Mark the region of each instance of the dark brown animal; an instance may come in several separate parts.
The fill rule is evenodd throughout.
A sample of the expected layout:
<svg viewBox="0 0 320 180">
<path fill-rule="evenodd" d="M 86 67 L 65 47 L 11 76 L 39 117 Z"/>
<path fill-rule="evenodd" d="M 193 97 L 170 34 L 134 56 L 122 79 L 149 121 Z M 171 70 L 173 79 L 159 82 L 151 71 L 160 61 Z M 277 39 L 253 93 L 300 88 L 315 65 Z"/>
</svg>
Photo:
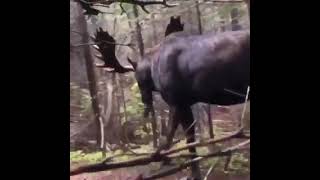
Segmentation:
<svg viewBox="0 0 320 180">
<path fill-rule="evenodd" d="M 191 35 L 180 34 L 178 33 L 168 37 L 161 45 L 158 53 L 159 58 L 149 61 L 143 60 L 136 63 L 130 61 L 135 69 L 136 78 L 142 95 L 142 100 L 145 105 L 145 114 L 153 110 L 152 90 L 160 92 L 162 97 L 169 106 L 172 120 L 171 130 L 167 139 L 167 149 L 171 145 L 175 131 L 180 123 L 187 134 L 187 144 L 195 141 L 194 119 L 191 109 L 192 105 L 199 102 L 220 105 L 232 105 L 245 102 L 245 98 L 236 94 L 246 94 L 247 87 L 250 85 L 250 32 L 246 31 L 232 31 L 219 34 Z M 198 164 L 193 164 L 192 169 L 193 177 L 200 179 L 200 172 Z M 189 148 L 190 152 L 196 154 L 196 148 Z"/>
</svg>

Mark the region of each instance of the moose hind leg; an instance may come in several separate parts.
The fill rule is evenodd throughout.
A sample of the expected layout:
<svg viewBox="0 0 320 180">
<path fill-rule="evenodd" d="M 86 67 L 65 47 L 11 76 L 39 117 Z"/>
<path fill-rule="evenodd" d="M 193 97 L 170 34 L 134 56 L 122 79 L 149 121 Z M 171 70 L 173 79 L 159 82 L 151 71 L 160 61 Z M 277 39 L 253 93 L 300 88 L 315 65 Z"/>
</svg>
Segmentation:
<svg viewBox="0 0 320 180">
<path fill-rule="evenodd" d="M 181 109 L 179 112 L 176 112 L 181 114 L 181 119 L 180 121 L 186 134 L 187 139 L 187 143 L 191 143 L 195 141 L 195 125 L 193 116 L 192 111 L 190 107 L 189 107 Z M 199 180 L 201 179 L 201 174 L 200 170 L 199 163 L 193 163 L 191 167 L 192 171 L 192 175 L 194 179 Z M 189 147 L 189 152 L 193 154 L 192 159 L 196 158 L 197 156 L 196 148 L 194 147 L 190 148 Z"/>
<path fill-rule="evenodd" d="M 172 107 L 170 107 L 169 116 L 169 121 L 170 125 L 169 126 L 170 130 L 168 135 L 167 138 L 167 142 L 163 145 L 161 149 L 163 148 L 164 149 L 168 150 L 172 145 L 174 136 L 177 128 L 180 122 L 180 118 L 177 113 L 176 108 Z M 168 159 L 163 162 L 163 165 L 168 165 L 172 162 Z"/>
<path fill-rule="evenodd" d="M 167 141 L 165 145 L 165 148 L 163 149 L 169 149 L 171 146 L 172 145 L 174 136 L 177 128 L 180 122 L 180 117 L 178 115 L 180 114 L 176 114 L 176 108 L 172 107 L 170 107 L 169 116 L 169 126 L 170 130 L 167 137 Z"/>
</svg>

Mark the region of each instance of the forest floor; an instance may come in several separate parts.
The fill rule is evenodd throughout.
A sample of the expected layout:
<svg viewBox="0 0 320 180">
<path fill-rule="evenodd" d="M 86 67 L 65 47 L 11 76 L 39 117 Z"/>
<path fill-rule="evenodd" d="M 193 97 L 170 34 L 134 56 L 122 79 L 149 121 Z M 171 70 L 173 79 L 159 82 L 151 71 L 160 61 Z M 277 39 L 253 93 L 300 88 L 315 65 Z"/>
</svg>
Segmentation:
<svg viewBox="0 0 320 180">
<path fill-rule="evenodd" d="M 250 152 L 238 153 L 233 154 L 228 170 L 224 170 L 226 160 L 222 157 L 218 162 L 218 158 L 210 158 L 203 161 L 200 164 L 203 174 L 206 174 L 210 166 L 216 163 L 218 163 L 214 171 L 208 176 L 208 180 L 214 179 L 223 180 L 250 180 Z M 160 167 L 160 163 L 152 163 L 146 166 L 138 166 L 130 168 L 125 168 L 95 173 L 86 173 L 70 177 L 70 180 L 129 180 L 141 174 L 152 174 L 164 169 L 169 167 Z M 73 168 L 82 165 L 100 162 L 104 159 L 101 152 L 89 152 L 89 153 L 78 150 L 70 152 L 70 167 Z M 228 114 L 219 114 L 213 121 L 215 135 L 220 137 L 236 130 L 238 126 L 236 121 Z M 160 178 L 158 180 L 178 180 L 189 175 L 190 171 L 187 169 L 166 177 Z M 138 153 L 149 152 L 153 150 L 152 143 L 148 145 L 141 145 L 139 149 L 133 150 Z M 210 148 L 206 147 L 197 148 L 197 152 L 201 154 L 209 152 Z M 115 151 L 106 153 L 106 157 L 110 157 L 123 152 L 120 149 Z M 237 143 L 237 141 L 235 140 L 231 142 L 218 145 L 219 148 Z M 124 161 L 129 159 L 130 157 L 126 156 L 122 156 L 114 160 L 116 161 Z M 175 145 L 176 148 L 185 144 L 185 139 L 179 143 Z"/>
</svg>

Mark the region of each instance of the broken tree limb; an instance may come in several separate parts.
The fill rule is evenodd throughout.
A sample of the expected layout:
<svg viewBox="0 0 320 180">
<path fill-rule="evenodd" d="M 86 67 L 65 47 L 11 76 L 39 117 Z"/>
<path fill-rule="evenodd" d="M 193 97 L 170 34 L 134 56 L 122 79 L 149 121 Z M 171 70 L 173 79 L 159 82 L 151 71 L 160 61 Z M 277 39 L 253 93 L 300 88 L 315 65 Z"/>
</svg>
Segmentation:
<svg viewBox="0 0 320 180">
<path fill-rule="evenodd" d="M 204 180 L 207 180 L 208 177 L 211 173 L 218 165 L 221 159 L 218 159 L 218 161 L 212 164 L 206 174 L 204 178 Z"/>
<path fill-rule="evenodd" d="M 243 133 L 242 128 L 237 131 L 233 133 L 228 136 L 217 139 L 209 139 L 202 142 L 197 141 L 192 143 L 190 143 L 185 146 L 179 148 L 173 149 L 163 152 L 163 155 L 167 155 L 171 154 L 184 150 L 188 149 L 192 147 L 198 147 L 205 146 L 211 144 L 215 144 L 217 143 L 226 141 L 233 138 L 248 138 L 243 135 Z"/>
<path fill-rule="evenodd" d="M 141 179 L 146 180 L 151 180 L 156 179 L 173 174 L 186 168 L 192 165 L 193 163 L 198 162 L 205 159 L 205 158 L 212 157 L 222 156 L 226 156 L 236 151 L 243 150 L 243 148 L 241 147 L 248 145 L 250 142 L 250 140 L 247 140 L 243 142 L 236 145 L 217 152 L 204 155 L 200 157 L 197 157 L 182 164 L 177 166 L 161 172 L 147 177 L 144 177 Z"/>
<path fill-rule="evenodd" d="M 195 147 L 204 146 L 209 144 L 213 144 L 226 141 L 233 138 L 242 138 L 243 136 L 241 135 L 242 131 L 241 129 L 236 132 L 231 134 L 231 135 L 214 140 L 212 139 L 202 142 L 198 142 L 190 143 L 182 147 L 174 149 L 161 152 L 157 151 L 155 153 L 151 153 L 150 155 L 134 159 L 127 161 L 120 162 L 102 163 L 95 164 L 79 167 L 70 171 L 70 176 L 75 175 L 83 173 L 93 172 L 104 171 L 112 169 L 127 167 L 130 167 L 140 165 L 146 165 L 152 162 L 160 162 L 169 158 L 176 158 L 187 157 L 191 156 L 191 154 L 183 155 L 172 155 L 171 157 L 168 155 L 176 153 L 189 148 L 191 147 Z M 208 157 L 217 156 L 214 152 L 210 154 L 205 155 L 201 155 L 197 158 L 204 158 Z M 228 147 L 227 149 L 220 152 L 219 150 L 218 154 L 220 155 L 227 154 L 228 151 Z M 187 166 L 191 165 L 192 164 L 188 164 Z"/>
</svg>

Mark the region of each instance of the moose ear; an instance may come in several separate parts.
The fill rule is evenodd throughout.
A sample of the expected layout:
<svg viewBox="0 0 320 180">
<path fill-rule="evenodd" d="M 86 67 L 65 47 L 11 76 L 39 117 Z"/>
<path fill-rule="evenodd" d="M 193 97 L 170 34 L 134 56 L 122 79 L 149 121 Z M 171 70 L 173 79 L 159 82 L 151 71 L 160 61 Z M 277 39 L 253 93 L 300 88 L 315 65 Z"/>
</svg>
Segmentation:
<svg viewBox="0 0 320 180">
<path fill-rule="evenodd" d="M 179 15 L 176 19 L 177 19 L 179 22 L 181 18 L 180 17 Z"/>
<path fill-rule="evenodd" d="M 137 63 L 132 61 L 128 56 L 127 58 L 128 62 L 132 65 L 133 69 L 136 70 L 137 64 Z"/>
</svg>

